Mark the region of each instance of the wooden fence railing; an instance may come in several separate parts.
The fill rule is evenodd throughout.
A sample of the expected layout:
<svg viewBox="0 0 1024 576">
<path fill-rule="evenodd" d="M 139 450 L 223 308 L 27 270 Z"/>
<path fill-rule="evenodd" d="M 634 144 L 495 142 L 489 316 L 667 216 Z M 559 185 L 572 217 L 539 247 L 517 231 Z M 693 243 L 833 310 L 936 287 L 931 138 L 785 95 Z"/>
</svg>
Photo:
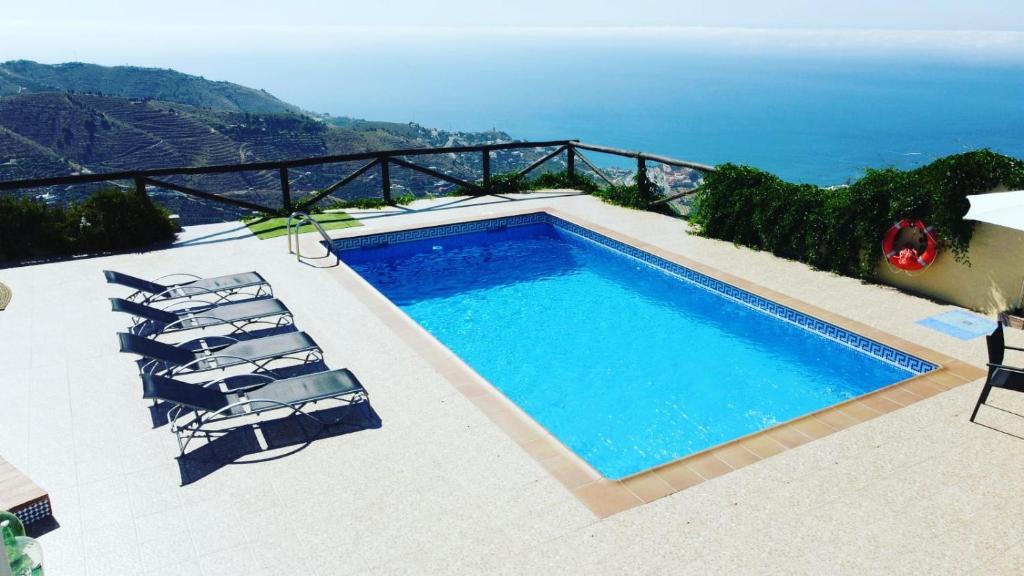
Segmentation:
<svg viewBox="0 0 1024 576">
<path fill-rule="evenodd" d="M 639 170 L 651 162 L 705 172 L 714 170 L 713 166 L 649 154 L 583 143 L 575 140 L 553 141 L 497 143 L 473 146 L 401 149 L 315 157 L 282 161 L 273 161 L 239 164 L 95 173 L 9 181 L 0 181 L 0 191 L 95 183 L 124 180 L 132 181 L 139 194 L 146 194 L 149 188 L 165 189 L 200 198 L 268 214 L 286 213 L 307 208 L 349 184 L 370 170 L 377 169 L 381 180 L 381 197 L 386 204 L 392 204 L 391 167 L 395 166 L 424 174 L 461 187 L 473 194 L 485 195 L 491 192 L 491 154 L 502 150 L 555 148 L 517 172 L 524 176 L 564 153 L 566 169 L 570 175 L 576 174 L 576 160 L 582 162 L 600 178 L 610 184 L 614 181 L 583 154 L 581 150 L 635 159 Z M 167 177 L 239 173 L 254 171 L 276 171 L 280 182 L 281 201 L 279 206 L 268 206 L 167 181 Z M 298 168 L 355 161 L 366 162 L 343 178 L 297 202 L 293 201 L 289 171 Z M 407 158 L 435 154 L 480 154 L 482 180 L 471 182 L 413 162 Z"/>
</svg>

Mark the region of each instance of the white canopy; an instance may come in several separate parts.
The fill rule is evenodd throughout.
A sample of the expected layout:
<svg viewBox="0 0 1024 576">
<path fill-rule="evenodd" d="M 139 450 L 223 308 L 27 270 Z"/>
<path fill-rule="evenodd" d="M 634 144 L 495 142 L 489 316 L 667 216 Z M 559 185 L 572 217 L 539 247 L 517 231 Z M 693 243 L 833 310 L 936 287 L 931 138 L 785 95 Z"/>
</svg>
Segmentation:
<svg viewBox="0 0 1024 576">
<path fill-rule="evenodd" d="M 980 221 L 1024 231 L 1024 190 L 1020 191 L 1014 191 L 973 195 L 967 197 L 970 202 L 970 208 L 964 219 Z"/>
</svg>

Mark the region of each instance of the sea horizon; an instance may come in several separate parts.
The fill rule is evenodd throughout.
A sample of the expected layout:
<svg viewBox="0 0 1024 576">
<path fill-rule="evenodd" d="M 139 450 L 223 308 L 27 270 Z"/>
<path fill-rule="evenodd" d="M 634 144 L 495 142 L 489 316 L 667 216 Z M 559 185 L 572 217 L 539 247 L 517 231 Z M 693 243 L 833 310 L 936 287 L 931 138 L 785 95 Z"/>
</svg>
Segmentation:
<svg viewBox="0 0 1024 576">
<path fill-rule="evenodd" d="M 851 182 L 870 168 L 913 168 L 950 154 L 982 148 L 1024 158 L 1024 33 L 1012 32 L 868 30 L 765 30 L 710 28 L 438 28 L 414 29 L 310 28 L 301 33 L 286 28 L 240 26 L 215 37 L 221 48 L 213 58 L 183 46 L 177 54 L 147 54 L 144 49 L 129 61 L 109 59 L 100 46 L 76 59 L 97 63 L 163 67 L 259 88 L 314 113 L 393 122 L 408 122 L 451 131 L 501 130 L 520 140 L 572 139 L 714 164 L 728 162 L 754 165 L 792 181 L 828 185 Z M 265 47 L 252 44 L 254 33 L 268 38 Z M 602 165 L 628 165 L 598 156 Z M 201 26 L 187 33 L 208 38 Z"/>
</svg>

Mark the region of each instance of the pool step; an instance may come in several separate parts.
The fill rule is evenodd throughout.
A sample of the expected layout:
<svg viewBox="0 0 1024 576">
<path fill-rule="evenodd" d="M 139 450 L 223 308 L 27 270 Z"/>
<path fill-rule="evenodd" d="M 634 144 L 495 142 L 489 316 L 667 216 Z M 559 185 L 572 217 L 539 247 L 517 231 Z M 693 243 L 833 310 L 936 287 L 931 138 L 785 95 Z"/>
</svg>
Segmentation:
<svg viewBox="0 0 1024 576">
<path fill-rule="evenodd" d="M 0 458 L 0 509 L 7 510 L 15 514 L 26 525 L 48 517 L 52 514 L 49 495 L 13 465 Z"/>
</svg>

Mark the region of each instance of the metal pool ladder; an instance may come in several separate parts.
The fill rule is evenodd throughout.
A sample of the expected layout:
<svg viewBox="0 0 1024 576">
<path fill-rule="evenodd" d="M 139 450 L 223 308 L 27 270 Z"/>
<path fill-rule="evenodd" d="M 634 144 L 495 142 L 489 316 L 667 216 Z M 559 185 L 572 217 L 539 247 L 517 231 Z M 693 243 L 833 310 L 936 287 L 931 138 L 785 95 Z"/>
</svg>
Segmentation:
<svg viewBox="0 0 1024 576">
<path fill-rule="evenodd" d="M 326 243 L 327 254 L 319 258 L 324 258 L 329 257 L 332 253 L 331 246 L 333 241 L 319 222 L 313 218 L 306 212 L 297 211 L 291 213 L 287 221 L 288 250 L 290 254 L 296 254 L 298 261 L 302 259 L 299 237 L 300 229 L 303 224 L 308 223 L 312 224 L 317 230 Z M 294 237 L 295 235 L 294 250 L 292 240 L 293 230 L 293 220 L 294 222 Z"/>
</svg>

